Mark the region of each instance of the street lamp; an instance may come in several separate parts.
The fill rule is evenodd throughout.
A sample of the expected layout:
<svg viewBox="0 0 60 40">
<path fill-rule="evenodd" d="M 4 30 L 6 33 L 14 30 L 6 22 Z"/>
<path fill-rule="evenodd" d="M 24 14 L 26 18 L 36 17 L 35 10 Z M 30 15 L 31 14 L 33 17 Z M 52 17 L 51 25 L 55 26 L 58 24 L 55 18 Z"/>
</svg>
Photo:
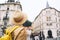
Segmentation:
<svg viewBox="0 0 60 40">
<path fill-rule="evenodd" d="M 8 20 L 9 20 L 8 14 L 9 8 L 7 8 L 6 15 L 3 19 L 4 24 L 2 30 L 3 30 L 3 34 L 5 29 L 6 29 Z"/>
</svg>

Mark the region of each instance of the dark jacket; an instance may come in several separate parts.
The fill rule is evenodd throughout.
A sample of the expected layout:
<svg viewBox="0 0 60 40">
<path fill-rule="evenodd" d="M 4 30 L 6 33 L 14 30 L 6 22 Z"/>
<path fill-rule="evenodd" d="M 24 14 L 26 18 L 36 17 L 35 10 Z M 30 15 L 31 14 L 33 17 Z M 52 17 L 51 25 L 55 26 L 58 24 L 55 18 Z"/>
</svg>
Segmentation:
<svg viewBox="0 0 60 40">
<path fill-rule="evenodd" d="M 39 40 L 40 39 L 41 40 L 45 40 L 45 36 L 44 36 L 43 32 L 40 32 Z"/>
</svg>

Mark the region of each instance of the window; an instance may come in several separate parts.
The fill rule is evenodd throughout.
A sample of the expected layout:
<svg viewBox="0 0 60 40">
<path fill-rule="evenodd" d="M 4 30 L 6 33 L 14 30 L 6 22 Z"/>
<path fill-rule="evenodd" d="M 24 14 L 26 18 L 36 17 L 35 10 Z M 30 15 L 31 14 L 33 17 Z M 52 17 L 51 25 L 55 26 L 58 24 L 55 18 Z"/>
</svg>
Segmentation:
<svg viewBox="0 0 60 40">
<path fill-rule="evenodd" d="M 52 26 L 52 23 L 47 23 L 47 26 Z"/>
<path fill-rule="evenodd" d="M 50 10 L 47 10 L 46 13 L 49 14 L 50 12 Z"/>
<path fill-rule="evenodd" d="M 1 9 L 1 4 L 0 7 Z"/>
<path fill-rule="evenodd" d="M 1 22 L 1 18 L 0 16 L 0 20 Z"/>
<path fill-rule="evenodd" d="M 60 18 L 59 21 L 60 23 Z"/>
<path fill-rule="evenodd" d="M 22 11 L 22 6 L 20 5 L 19 7 L 19 5 L 16 7 Z"/>
<path fill-rule="evenodd" d="M 60 13 L 58 13 L 59 18 L 60 17 Z"/>
<path fill-rule="evenodd" d="M 22 10 L 22 5 L 20 5 L 20 9 Z"/>
<path fill-rule="evenodd" d="M 46 17 L 47 19 L 47 21 L 51 21 L 51 17 Z"/>
<path fill-rule="evenodd" d="M 60 36 L 60 30 L 57 30 L 57 36 Z"/>
</svg>

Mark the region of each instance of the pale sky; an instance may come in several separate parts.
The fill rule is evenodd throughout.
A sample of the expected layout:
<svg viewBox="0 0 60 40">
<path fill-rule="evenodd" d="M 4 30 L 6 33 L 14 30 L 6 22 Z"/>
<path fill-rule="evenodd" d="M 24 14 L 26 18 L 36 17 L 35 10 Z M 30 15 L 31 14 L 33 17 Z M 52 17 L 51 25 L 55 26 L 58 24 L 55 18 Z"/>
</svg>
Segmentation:
<svg viewBox="0 0 60 40">
<path fill-rule="evenodd" d="M 50 7 L 53 7 L 57 9 L 58 10 L 60 10 L 60 0 L 20 0 L 21 4 L 22 4 L 23 12 L 24 12 L 28 15 L 28 19 L 33 22 L 36 16 L 40 13 L 42 9 L 46 8 L 46 2 L 48 1 Z M 3 3 L 7 1 L 8 0 L 0 0 L 0 3 Z"/>
</svg>

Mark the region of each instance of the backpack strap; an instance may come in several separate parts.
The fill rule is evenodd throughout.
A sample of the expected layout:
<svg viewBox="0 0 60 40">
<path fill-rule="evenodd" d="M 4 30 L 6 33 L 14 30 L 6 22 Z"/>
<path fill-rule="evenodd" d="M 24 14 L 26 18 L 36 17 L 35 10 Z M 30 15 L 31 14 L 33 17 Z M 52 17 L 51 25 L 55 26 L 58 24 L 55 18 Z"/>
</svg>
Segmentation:
<svg viewBox="0 0 60 40">
<path fill-rule="evenodd" d="M 20 26 L 14 26 L 8 34 L 11 34 L 14 30 L 18 28 Z"/>
<path fill-rule="evenodd" d="M 19 32 L 18 33 L 14 38 L 14 40 L 16 40 L 21 32 L 24 28 L 24 27 L 20 28 L 19 27 Z"/>
</svg>

